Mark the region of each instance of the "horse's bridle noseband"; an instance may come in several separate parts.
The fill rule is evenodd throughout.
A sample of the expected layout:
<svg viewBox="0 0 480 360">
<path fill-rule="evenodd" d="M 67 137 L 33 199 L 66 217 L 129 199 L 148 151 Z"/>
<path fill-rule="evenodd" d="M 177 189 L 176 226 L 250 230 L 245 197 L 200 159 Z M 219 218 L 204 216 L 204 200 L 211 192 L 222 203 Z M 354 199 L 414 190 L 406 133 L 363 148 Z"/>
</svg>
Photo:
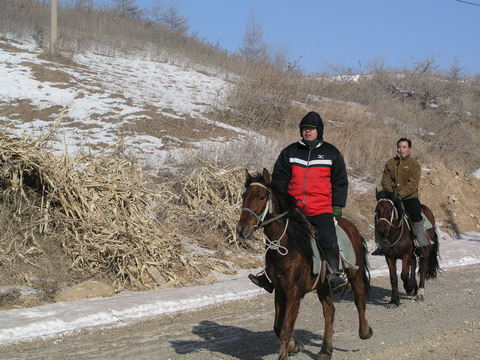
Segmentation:
<svg viewBox="0 0 480 360">
<path fill-rule="evenodd" d="M 264 209 L 261 214 L 257 215 L 254 211 L 249 208 L 242 208 L 241 212 L 242 211 L 246 211 L 252 215 L 257 219 L 257 223 L 253 226 L 253 231 L 266 226 L 274 222 L 287 215 L 288 215 L 288 211 L 285 211 L 278 215 L 276 215 L 269 219 L 265 221 L 264 220 L 266 216 L 269 212 L 273 212 L 272 198 L 272 194 L 270 189 L 261 183 L 257 182 L 252 182 L 248 187 L 255 185 L 262 187 L 268 190 L 269 194 L 267 203 Z M 266 252 L 271 249 L 276 251 L 280 254 L 284 256 L 288 254 L 288 249 L 281 245 L 280 246 L 280 242 L 283 237 L 286 233 L 288 228 L 289 218 L 287 217 L 286 223 L 282 234 L 279 239 L 275 240 L 270 240 L 267 238 L 265 238 L 266 244 Z"/>
<path fill-rule="evenodd" d="M 400 228 L 402 229 L 398 238 L 393 244 L 391 243 L 386 239 L 390 236 L 387 236 L 384 240 L 387 246 L 394 246 L 400 239 L 402 235 L 403 231 L 403 215 L 400 219 L 399 216 L 398 211 L 395 205 L 392 200 L 384 198 L 378 199 L 378 203 L 383 202 L 387 202 L 391 204 L 393 209 L 390 219 L 384 218 L 378 218 L 376 212 L 375 214 L 376 224 L 380 223 L 380 221 L 384 221 L 388 223 L 388 228 L 387 232 L 389 232 L 391 228 L 397 229 Z M 399 221 L 398 225 L 395 225 L 393 222 L 398 219 Z"/>
<path fill-rule="evenodd" d="M 391 204 L 393 208 L 390 219 L 384 218 L 378 218 L 376 213 L 375 215 L 376 221 L 378 223 L 381 221 L 385 221 L 389 225 L 389 229 L 390 227 L 394 227 L 398 228 L 400 225 L 397 226 L 393 224 L 393 221 L 397 219 L 398 219 L 398 212 L 394 204 L 390 199 L 382 198 L 378 200 L 379 204 L 381 202 L 387 202 Z"/>
<path fill-rule="evenodd" d="M 262 187 L 268 190 L 269 194 L 267 203 L 264 210 L 258 216 L 254 211 L 249 208 L 242 208 L 241 212 L 242 211 L 246 211 L 252 215 L 257 219 L 257 223 L 254 227 L 255 230 L 259 228 L 264 227 L 269 224 L 287 215 L 289 211 L 286 211 L 269 219 L 265 222 L 264 220 L 266 216 L 273 207 L 272 204 L 272 197 L 271 190 L 267 187 L 261 183 L 257 182 L 254 182 L 249 185 L 249 187 L 255 185 Z"/>
</svg>

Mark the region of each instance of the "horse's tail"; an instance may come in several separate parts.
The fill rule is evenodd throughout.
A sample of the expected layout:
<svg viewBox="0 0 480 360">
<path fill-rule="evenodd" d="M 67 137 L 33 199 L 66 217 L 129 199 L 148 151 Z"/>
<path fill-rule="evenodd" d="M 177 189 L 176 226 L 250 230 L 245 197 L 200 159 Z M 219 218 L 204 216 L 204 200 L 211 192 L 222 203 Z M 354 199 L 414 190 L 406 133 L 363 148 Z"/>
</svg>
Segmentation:
<svg viewBox="0 0 480 360">
<path fill-rule="evenodd" d="M 439 260 L 440 256 L 439 247 L 439 242 L 438 235 L 436 229 L 434 231 L 434 235 L 432 240 L 433 242 L 432 250 L 431 250 L 428 264 L 428 268 L 426 276 L 426 279 L 435 279 L 437 276 L 437 274 L 440 269 Z"/>
<path fill-rule="evenodd" d="M 367 297 L 368 299 L 371 288 L 370 279 L 371 279 L 369 262 L 368 261 L 368 249 L 367 244 L 364 238 L 360 235 L 362 245 L 363 267 L 363 274 L 362 274 L 365 293 Z"/>
</svg>

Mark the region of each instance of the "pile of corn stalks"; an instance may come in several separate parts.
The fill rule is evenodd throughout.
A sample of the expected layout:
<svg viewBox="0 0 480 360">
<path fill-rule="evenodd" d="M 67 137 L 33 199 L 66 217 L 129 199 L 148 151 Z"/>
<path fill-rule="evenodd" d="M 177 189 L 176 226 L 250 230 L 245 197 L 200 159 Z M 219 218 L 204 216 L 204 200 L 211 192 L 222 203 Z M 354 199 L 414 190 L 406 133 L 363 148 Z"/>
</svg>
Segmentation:
<svg viewBox="0 0 480 360">
<path fill-rule="evenodd" d="M 243 191 L 244 169 L 236 167 L 220 167 L 210 163 L 203 163 L 192 174 L 177 178 L 173 181 L 146 181 L 139 165 L 123 156 L 121 143 L 96 154 L 83 155 L 73 159 L 65 152 L 60 156 L 55 156 L 45 150 L 42 146 L 54 130 L 36 140 L 15 136 L 7 131 L 0 133 L 0 200 L 13 209 L 13 216 L 23 219 L 25 214 L 35 214 L 30 222 L 20 225 L 26 237 L 35 233 L 47 237 L 51 234 L 61 234 L 62 247 L 71 261 L 71 268 L 86 278 L 105 273 L 112 280 L 117 291 L 129 289 L 148 289 L 156 286 L 155 281 L 159 273 L 165 282 L 178 286 L 187 278 L 204 277 L 207 270 L 218 269 L 218 263 L 200 258 L 194 251 L 185 249 L 185 242 L 202 246 L 202 238 L 216 234 L 210 241 L 223 242 L 227 248 L 244 250 L 246 248 L 261 249 L 260 243 L 245 242 L 239 243 L 235 235 L 235 226 L 241 206 L 241 195 Z M 16 246 L 13 241 L 7 246 L 0 244 L 3 257 L 22 258 L 34 263 L 36 258 L 30 255 L 41 252 L 33 240 L 33 246 Z M 227 274 L 232 269 L 223 269 Z"/>
<path fill-rule="evenodd" d="M 26 137 L 16 137 L 3 132 L 0 136 L 0 171 L 1 201 L 9 204 L 19 218 L 24 212 L 36 213 L 35 222 L 24 225 L 24 232 L 46 235 L 50 232 L 61 232 L 65 234 L 62 245 L 72 261 L 72 268 L 87 277 L 100 273 L 112 272 L 117 292 L 126 288 L 148 288 L 145 273 L 151 266 L 160 269 L 167 281 L 178 281 L 173 265 L 181 263 L 186 266 L 189 261 L 173 231 L 169 231 L 158 221 L 151 204 L 162 195 L 146 189 L 140 168 L 116 151 L 78 157 L 74 161 L 66 152 L 61 156 L 54 156 L 41 149 L 41 141 L 33 141 Z M 27 255 L 12 253 L 12 257 Z"/>
<path fill-rule="evenodd" d="M 221 237 L 220 241 L 224 241 L 229 247 L 243 247 L 243 244 L 239 244 L 235 234 L 235 228 L 241 207 L 243 188 L 242 176 L 245 170 L 238 167 L 221 167 L 212 163 L 204 163 L 191 174 L 179 178 L 175 181 L 160 183 L 160 194 L 177 194 L 168 199 L 164 196 L 164 201 L 159 206 L 159 212 L 166 223 L 172 225 L 187 236 L 197 239 L 205 235 L 205 231 L 215 229 Z"/>
</svg>

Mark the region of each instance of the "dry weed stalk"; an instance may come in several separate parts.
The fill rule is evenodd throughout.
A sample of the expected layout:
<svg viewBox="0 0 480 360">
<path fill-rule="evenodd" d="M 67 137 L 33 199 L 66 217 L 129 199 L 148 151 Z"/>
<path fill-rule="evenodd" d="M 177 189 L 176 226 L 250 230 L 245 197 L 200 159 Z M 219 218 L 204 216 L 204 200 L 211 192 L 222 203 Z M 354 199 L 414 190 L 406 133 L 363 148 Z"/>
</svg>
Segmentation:
<svg viewBox="0 0 480 360">
<path fill-rule="evenodd" d="M 235 227 L 242 201 L 244 169 L 237 167 L 220 167 L 213 163 L 204 163 L 198 170 L 173 182 L 160 182 L 153 191 L 152 184 L 144 180 L 140 166 L 122 156 L 121 143 L 94 155 L 84 155 L 73 159 L 65 152 L 60 156 L 55 156 L 40 148 L 54 130 L 34 141 L 27 137 L 17 137 L 7 132 L 0 134 L 0 200 L 12 207 L 21 229 L 21 235 L 6 246 L 1 245 L 2 257 L 8 262 L 22 261 L 38 268 L 42 265 L 34 255 L 44 252 L 34 234 L 54 238 L 61 238 L 61 244 L 71 262 L 70 267 L 84 278 L 95 277 L 110 278 L 118 291 L 129 289 L 147 289 L 158 285 L 158 270 L 166 283 L 180 284 L 198 277 L 205 277 L 208 270 L 220 270 L 219 265 L 213 261 L 199 261 L 199 255 L 183 246 L 186 242 L 217 250 L 251 248 L 261 250 L 260 242 L 239 243 L 235 235 Z M 222 274 L 233 271 L 222 265 Z M 53 127 L 58 126 L 61 115 Z"/>
<path fill-rule="evenodd" d="M 3 132 L 0 136 L 0 185 L 2 189 L 1 200 L 11 206 L 19 217 L 27 212 L 37 214 L 35 223 L 21 224 L 26 237 L 33 232 L 32 226 L 42 235 L 64 233 L 63 246 L 72 260 L 71 267 L 86 277 L 102 274 L 109 274 L 117 290 L 128 288 L 144 289 L 152 286 L 152 279 L 148 276 L 148 269 L 152 266 L 159 269 L 166 281 L 179 282 L 175 269 L 177 265 L 186 266 L 187 271 L 198 271 L 188 265 L 194 254 L 185 253 L 174 233 L 159 223 L 151 206 L 152 199 L 162 197 L 146 188 L 140 168 L 117 153 L 85 156 L 74 160 L 65 152 L 61 157 L 54 156 L 40 148 L 40 144 L 47 139 L 43 136 L 34 142 L 27 137 L 16 137 Z M 25 254 L 14 253 L 10 256 L 28 259 L 32 249 L 24 249 Z"/>
<path fill-rule="evenodd" d="M 244 169 L 237 166 L 230 166 L 222 167 L 212 162 L 203 162 L 202 166 L 191 174 L 178 179 L 174 182 L 167 182 L 160 185 L 164 196 L 161 204 L 166 207 L 161 211 L 166 222 L 180 231 L 187 236 L 201 244 L 216 242 L 224 242 L 228 246 L 238 248 L 253 245 L 246 243 L 239 243 L 235 233 L 235 227 L 242 204 L 243 180 Z M 216 239 L 207 239 L 201 238 L 210 235 L 213 229 L 220 238 Z M 179 195 L 172 198 L 171 193 Z"/>
</svg>

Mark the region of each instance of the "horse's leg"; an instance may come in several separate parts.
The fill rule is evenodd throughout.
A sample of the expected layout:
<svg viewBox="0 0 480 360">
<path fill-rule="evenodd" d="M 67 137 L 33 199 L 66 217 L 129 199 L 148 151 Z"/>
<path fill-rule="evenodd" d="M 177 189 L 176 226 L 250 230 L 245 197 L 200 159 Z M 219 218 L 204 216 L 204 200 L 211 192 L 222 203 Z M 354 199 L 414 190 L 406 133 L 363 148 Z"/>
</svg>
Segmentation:
<svg viewBox="0 0 480 360">
<path fill-rule="evenodd" d="M 391 299 L 388 305 L 387 306 L 388 308 L 397 307 L 400 305 L 400 299 L 398 287 L 398 279 L 396 265 L 396 259 L 392 258 L 386 257 L 386 261 L 389 269 L 391 288 L 392 288 L 391 295 Z"/>
<path fill-rule="evenodd" d="M 363 278 L 363 270 L 360 266 L 357 271 L 351 268 L 347 269 L 347 275 L 352 287 L 354 293 L 355 299 L 355 304 L 358 312 L 359 320 L 359 337 L 362 339 L 367 339 L 371 337 L 373 333 L 373 331 L 369 325 L 365 315 L 366 309 L 366 297 L 365 286 Z"/>
<path fill-rule="evenodd" d="M 412 254 L 411 257 L 411 276 L 410 278 L 411 282 L 411 286 L 413 286 L 413 290 L 412 294 L 417 296 L 418 288 L 417 280 L 416 276 L 417 264 L 416 256 Z"/>
<path fill-rule="evenodd" d="M 324 322 L 324 333 L 322 347 L 315 360 L 326 360 L 330 359 L 332 354 L 333 348 L 333 328 L 335 313 L 335 309 L 334 304 L 331 298 L 330 291 L 328 284 L 325 283 L 318 288 L 317 293 L 319 299 L 322 305 L 323 310 Z"/>
<path fill-rule="evenodd" d="M 275 309 L 274 327 L 274 331 L 278 339 L 279 338 L 280 340 L 280 332 L 283 326 L 285 314 L 285 309 L 286 303 L 285 296 L 281 290 L 277 288 L 274 293 Z"/>
<path fill-rule="evenodd" d="M 417 286 L 415 273 L 416 267 L 416 259 L 414 255 L 410 253 L 408 253 L 403 256 L 402 261 L 402 265 L 401 278 L 403 282 L 405 290 L 408 295 L 415 295 L 417 291 Z"/>
<path fill-rule="evenodd" d="M 424 247 L 425 251 L 425 256 L 419 260 L 419 282 L 417 295 L 416 300 L 419 301 L 424 301 L 424 292 L 425 282 L 427 274 L 428 269 L 428 265 L 431 254 L 431 246 Z"/>
<path fill-rule="evenodd" d="M 278 289 L 275 289 L 275 305 L 276 309 L 274 330 L 280 342 L 280 351 L 278 360 L 284 360 L 288 359 L 288 353 L 296 353 L 303 350 L 303 345 L 296 337 L 294 333 L 294 326 L 299 310 L 301 298 L 299 290 L 294 289 L 288 296 Z"/>
</svg>

